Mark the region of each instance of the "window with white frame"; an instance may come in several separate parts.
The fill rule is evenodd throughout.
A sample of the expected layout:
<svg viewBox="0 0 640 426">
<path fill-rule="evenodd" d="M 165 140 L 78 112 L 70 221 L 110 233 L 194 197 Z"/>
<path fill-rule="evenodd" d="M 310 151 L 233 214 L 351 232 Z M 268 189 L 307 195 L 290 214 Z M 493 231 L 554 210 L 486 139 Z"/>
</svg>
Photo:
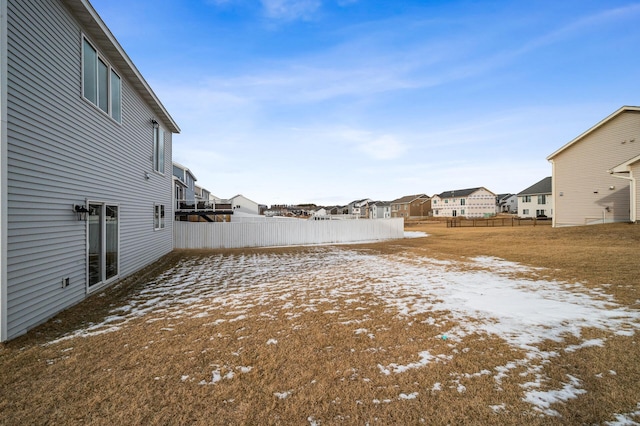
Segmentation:
<svg viewBox="0 0 640 426">
<path fill-rule="evenodd" d="M 160 173 L 164 174 L 165 164 L 165 149 L 164 132 L 157 122 L 154 121 L 153 140 L 153 166 L 154 170 Z"/>
<path fill-rule="evenodd" d="M 531 196 L 529 195 L 527 195 L 522 197 L 522 202 L 531 202 Z"/>
<path fill-rule="evenodd" d="M 541 205 L 546 204 L 546 195 L 538 195 L 538 204 Z"/>
<path fill-rule="evenodd" d="M 524 215 L 528 215 L 529 213 L 529 209 L 523 209 L 523 213 Z"/>
<path fill-rule="evenodd" d="M 121 78 L 99 53 L 95 47 L 83 36 L 82 56 L 83 55 L 82 63 L 83 97 L 120 123 L 122 118 L 121 93 Z"/>
<path fill-rule="evenodd" d="M 165 206 L 163 205 L 154 205 L 154 229 L 157 230 L 165 228 Z"/>
</svg>

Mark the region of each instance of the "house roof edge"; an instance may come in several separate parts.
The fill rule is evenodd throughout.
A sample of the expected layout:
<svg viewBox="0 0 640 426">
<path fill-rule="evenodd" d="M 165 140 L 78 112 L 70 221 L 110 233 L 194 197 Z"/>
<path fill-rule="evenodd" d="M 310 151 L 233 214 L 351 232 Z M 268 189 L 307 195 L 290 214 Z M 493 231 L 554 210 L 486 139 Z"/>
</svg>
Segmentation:
<svg viewBox="0 0 640 426">
<path fill-rule="evenodd" d="M 621 114 L 625 112 L 630 111 L 640 112 L 640 106 L 630 106 L 626 105 L 621 107 L 608 116 L 603 119 L 595 125 L 590 128 L 555 151 L 546 158 L 548 161 L 552 161 L 552 159 L 562 152 L 602 126 L 614 118 Z"/>
<path fill-rule="evenodd" d="M 169 129 L 173 133 L 180 133 L 179 127 L 157 96 L 113 34 L 91 4 L 89 0 L 62 0 L 64 3 L 84 27 L 88 30 L 90 35 L 97 38 L 97 40 L 107 45 L 107 53 L 111 55 L 115 55 L 116 64 L 131 83 L 135 89 L 149 105 L 154 113 Z"/>
</svg>

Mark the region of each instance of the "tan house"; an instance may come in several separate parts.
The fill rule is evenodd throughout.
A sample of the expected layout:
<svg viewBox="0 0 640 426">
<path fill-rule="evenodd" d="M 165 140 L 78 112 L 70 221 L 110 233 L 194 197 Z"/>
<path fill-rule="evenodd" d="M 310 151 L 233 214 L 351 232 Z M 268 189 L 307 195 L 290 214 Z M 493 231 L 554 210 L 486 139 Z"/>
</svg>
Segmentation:
<svg viewBox="0 0 640 426">
<path fill-rule="evenodd" d="M 391 202 L 391 218 L 402 217 L 406 218 L 417 217 L 425 217 L 429 215 L 429 205 L 424 203 L 431 198 L 425 194 L 417 194 L 415 195 L 410 195 L 399 198 Z"/>
<path fill-rule="evenodd" d="M 637 222 L 640 218 L 640 189 L 637 180 L 640 176 L 640 106 L 624 106 L 613 113 L 547 157 L 552 164 L 553 184 L 553 202 L 555 210 L 553 218 L 553 226 L 568 226 L 628 221 Z"/>
<path fill-rule="evenodd" d="M 468 218 L 483 218 L 495 216 L 496 212 L 496 194 L 483 187 L 448 191 L 433 196 L 431 200 L 431 205 L 434 217 L 456 217 L 460 216 Z"/>
</svg>

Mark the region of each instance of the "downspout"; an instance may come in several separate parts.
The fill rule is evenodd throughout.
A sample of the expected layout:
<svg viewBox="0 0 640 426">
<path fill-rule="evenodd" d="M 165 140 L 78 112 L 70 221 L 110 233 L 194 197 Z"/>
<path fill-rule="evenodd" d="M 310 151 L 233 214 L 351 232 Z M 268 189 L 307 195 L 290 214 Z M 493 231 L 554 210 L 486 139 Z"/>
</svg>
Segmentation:
<svg viewBox="0 0 640 426">
<path fill-rule="evenodd" d="M 613 177 L 630 181 L 630 222 L 636 222 L 636 181 L 634 177 L 630 176 L 626 176 L 618 175 L 611 170 L 608 170 L 612 177 Z"/>
<path fill-rule="evenodd" d="M 7 94 L 8 90 L 7 77 L 7 20 L 7 0 L 0 0 L 0 342 L 8 340 L 8 327 L 7 323 L 8 317 L 7 309 L 8 305 L 7 300 L 8 292 L 7 269 L 7 247 L 8 239 L 7 235 L 8 227 L 8 198 L 7 194 L 8 186 L 8 162 L 7 158 L 8 150 L 7 123 Z"/>
<path fill-rule="evenodd" d="M 556 219 L 558 208 L 557 192 L 556 188 L 555 169 L 555 162 L 552 160 L 547 160 L 551 163 L 552 167 L 552 195 L 553 207 L 554 211 L 552 215 L 552 227 L 556 228 Z"/>
</svg>

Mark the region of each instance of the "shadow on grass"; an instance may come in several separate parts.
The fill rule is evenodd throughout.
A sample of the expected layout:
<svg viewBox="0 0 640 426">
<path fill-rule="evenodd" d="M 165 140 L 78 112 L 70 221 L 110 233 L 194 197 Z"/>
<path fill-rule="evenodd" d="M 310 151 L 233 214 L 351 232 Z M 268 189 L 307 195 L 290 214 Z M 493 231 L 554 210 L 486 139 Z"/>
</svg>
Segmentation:
<svg viewBox="0 0 640 426">
<path fill-rule="evenodd" d="M 28 347 L 34 345 L 40 345 L 61 337 L 66 334 L 94 323 L 100 323 L 111 313 L 112 309 L 125 303 L 131 295 L 141 290 L 163 272 L 177 265 L 185 256 L 184 252 L 174 251 L 162 257 L 153 263 L 135 273 L 120 280 L 89 296 L 77 304 L 69 307 L 27 333 L 3 344 L 7 349 Z"/>
</svg>

